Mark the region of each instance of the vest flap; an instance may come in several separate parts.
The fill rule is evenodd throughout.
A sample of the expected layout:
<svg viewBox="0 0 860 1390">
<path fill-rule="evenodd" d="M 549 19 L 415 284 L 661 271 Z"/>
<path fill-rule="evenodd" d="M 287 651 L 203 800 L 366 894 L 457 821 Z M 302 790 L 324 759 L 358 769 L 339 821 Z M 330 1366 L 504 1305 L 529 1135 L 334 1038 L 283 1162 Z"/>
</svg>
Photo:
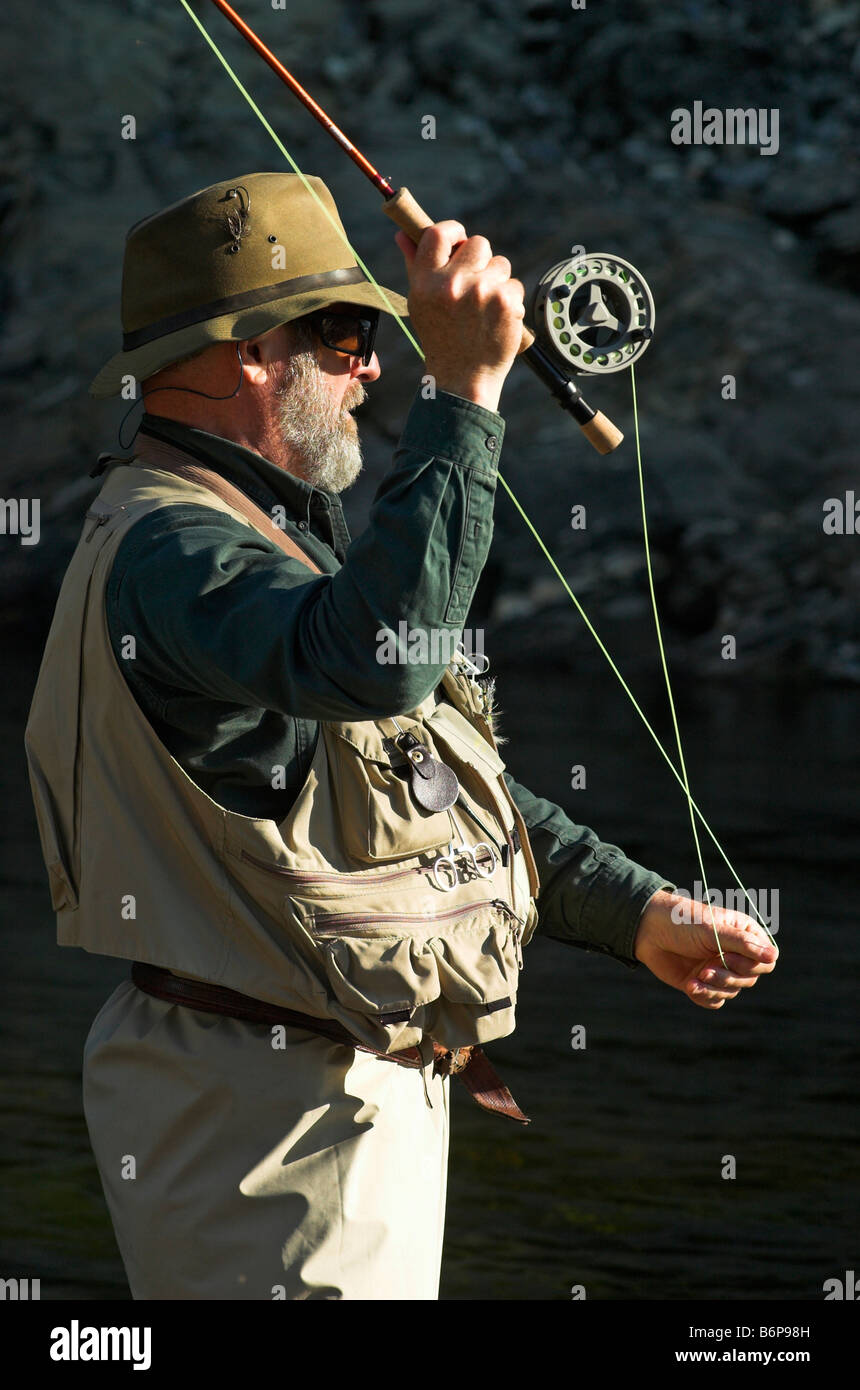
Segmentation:
<svg viewBox="0 0 860 1390">
<path fill-rule="evenodd" d="M 434 737 L 447 744 L 466 762 L 479 770 L 484 770 L 495 776 L 501 775 L 506 766 L 498 753 L 480 732 L 456 709 L 446 701 L 441 701 L 426 721 Z"/>
<path fill-rule="evenodd" d="M 391 718 L 383 718 L 377 721 L 366 721 L 351 723 L 328 722 L 325 727 L 342 742 L 348 744 L 367 760 L 390 765 L 391 760 L 390 755 L 385 746 L 385 740 L 394 740 L 398 735 L 398 729 Z M 416 731 L 416 737 L 420 737 L 419 720 L 408 715 L 395 716 L 402 731 Z"/>
</svg>

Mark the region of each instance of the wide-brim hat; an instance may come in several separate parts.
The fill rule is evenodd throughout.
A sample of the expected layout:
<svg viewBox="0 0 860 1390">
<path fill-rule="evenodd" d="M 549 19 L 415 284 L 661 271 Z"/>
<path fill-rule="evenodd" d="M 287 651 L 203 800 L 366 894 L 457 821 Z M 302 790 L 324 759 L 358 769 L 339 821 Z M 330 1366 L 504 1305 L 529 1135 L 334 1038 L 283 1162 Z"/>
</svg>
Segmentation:
<svg viewBox="0 0 860 1390">
<path fill-rule="evenodd" d="M 126 239 L 122 288 L 123 349 L 106 363 L 89 388 L 97 398 L 119 394 L 128 376 L 142 382 L 166 366 L 219 341 L 248 339 L 324 306 L 340 301 L 407 316 L 407 302 L 400 294 L 371 283 L 356 262 L 331 193 L 319 177 L 277 172 L 248 174 L 207 187 L 132 226 Z"/>
</svg>

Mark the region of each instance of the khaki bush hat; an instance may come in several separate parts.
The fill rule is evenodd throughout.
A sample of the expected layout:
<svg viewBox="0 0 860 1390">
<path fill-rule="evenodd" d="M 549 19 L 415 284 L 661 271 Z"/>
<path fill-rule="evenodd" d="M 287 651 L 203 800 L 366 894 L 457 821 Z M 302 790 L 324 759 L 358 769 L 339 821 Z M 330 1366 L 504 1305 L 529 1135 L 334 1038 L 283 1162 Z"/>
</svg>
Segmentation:
<svg viewBox="0 0 860 1390">
<path fill-rule="evenodd" d="M 96 398 L 118 394 L 127 375 L 141 382 L 163 368 L 217 341 L 248 339 L 326 305 L 342 301 L 407 316 L 407 302 L 401 295 L 386 289 L 387 302 L 354 261 L 332 194 L 319 177 L 306 177 L 322 208 L 298 174 L 251 173 L 205 188 L 132 226 L 126 239 L 122 289 L 123 348 L 103 368 L 89 388 Z"/>
</svg>

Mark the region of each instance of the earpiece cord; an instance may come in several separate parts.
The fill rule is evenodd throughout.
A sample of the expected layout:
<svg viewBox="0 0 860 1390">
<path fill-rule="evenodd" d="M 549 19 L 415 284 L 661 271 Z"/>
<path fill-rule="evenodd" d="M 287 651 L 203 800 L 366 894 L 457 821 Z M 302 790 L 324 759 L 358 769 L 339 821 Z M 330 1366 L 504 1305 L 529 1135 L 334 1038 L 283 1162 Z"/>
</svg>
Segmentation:
<svg viewBox="0 0 860 1390">
<path fill-rule="evenodd" d="M 210 400 L 221 401 L 231 399 L 238 395 L 243 381 L 243 367 L 240 342 L 236 340 L 236 348 L 240 371 L 237 385 L 231 393 L 223 396 L 218 396 L 203 392 L 196 388 L 168 386 L 155 388 L 147 392 L 147 398 L 159 392 L 166 391 L 181 391 L 196 395 Z M 146 406 L 146 399 L 141 395 L 140 399 L 134 401 L 123 417 L 118 428 L 117 436 L 120 448 L 124 449 L 130 447 L 137 432 L 138 425 L 128 444 L 123 444 L 122 437 L 122 432 L 128 419 L 132 412 L 137 406 L 142 404 Z"/>
</svg>

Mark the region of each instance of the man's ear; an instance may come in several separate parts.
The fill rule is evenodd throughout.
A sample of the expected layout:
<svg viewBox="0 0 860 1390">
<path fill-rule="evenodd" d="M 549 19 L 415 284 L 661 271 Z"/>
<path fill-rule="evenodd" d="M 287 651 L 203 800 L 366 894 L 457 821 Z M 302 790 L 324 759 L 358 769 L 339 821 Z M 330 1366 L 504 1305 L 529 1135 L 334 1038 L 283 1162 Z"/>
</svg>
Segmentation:
<svg viewBox="0 0 860 1390">
<path fill-rule="evenodd" d="M 284 326 L 280 325 L 241 343 L 240 350 L 246 379 L 254 385 L 265 385 L 270 377 L 273 367 L 280 368 L 288 351 L 287 336 Z"/>
</svg>

